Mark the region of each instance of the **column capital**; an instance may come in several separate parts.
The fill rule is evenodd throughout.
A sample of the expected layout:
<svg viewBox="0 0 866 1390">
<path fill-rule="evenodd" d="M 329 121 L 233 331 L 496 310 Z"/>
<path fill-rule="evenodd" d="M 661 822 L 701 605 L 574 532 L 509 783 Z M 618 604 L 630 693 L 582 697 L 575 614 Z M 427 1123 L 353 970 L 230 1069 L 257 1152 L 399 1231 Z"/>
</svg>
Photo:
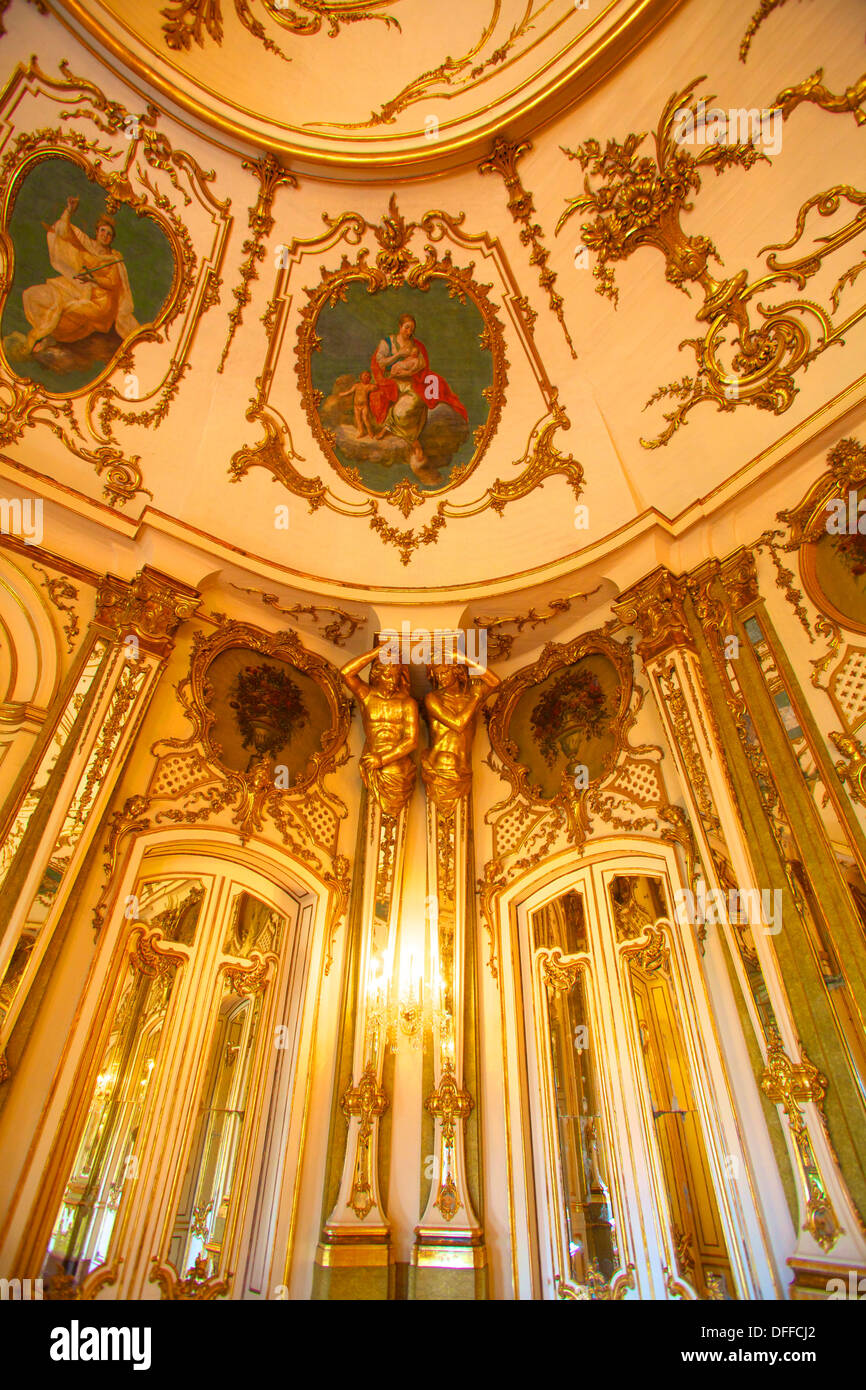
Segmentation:
<svg viewBox="0 0 866 1390">
<path fill-rule="evenodd" d="M 750 549 L 740 548 L 721 562 L 719 569 L 719 577 L 729 597 L 734 610 L 738 611 L 759 599 L 760 595 L 754 555 Z"/>
<path fill-rule="evenodd" d="M 622 622 L 638 629 L 641 635 L 636 649 L 646 663 L 673 647 L 694 649 L 683 604 L 685 593 L 685 580 L 675 577 L 666 567 L 660 566 L 628 589 L 611 605 Z"/>
<path fill-rule="evenodd" d="M 112 630 L 119 639 L 128 634 L 136 636 L 145 648 L 160 655 L 165 655 L 172 649 L 174 636 L 180 624 L 195 613 L 201 598 L 196 590 L 146 565 L 130 581 L 124 581 L 112 575 L 105 576 L 98 587 L 95 617 L 97 623 Z"/>
</svg>

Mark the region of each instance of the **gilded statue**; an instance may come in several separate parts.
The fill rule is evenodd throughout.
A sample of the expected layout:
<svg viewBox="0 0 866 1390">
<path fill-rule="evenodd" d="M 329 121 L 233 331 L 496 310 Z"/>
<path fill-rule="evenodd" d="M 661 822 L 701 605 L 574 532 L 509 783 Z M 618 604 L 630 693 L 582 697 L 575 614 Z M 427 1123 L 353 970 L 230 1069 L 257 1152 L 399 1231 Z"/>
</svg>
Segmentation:
<svg viewBox="0 0 866 1390">
<path fill-rule="evenodd" d="M 418 706 L 409 692 L 409 669 L 400 663 L 380 660 L 380 645 L 347 663 L 341 670 L 341 675 L 360 705 L 366 738 L 361 760 L 361 772 L 363 783 L 374 796 L 384 814 L 396 817 L 408 804 L 415 786 L 416 770 L 413 755 L 418 746 Z M 369 684 L 357 674 L 370 663 Z"/>
<path fill-rule="evenodd" d="M 471 787 L 471 749 L 480 706 L 499 684 L 499 678 L 464 654 L 456 652 L 454 661 L 429 666 L 428 673 L 434 687 L 424 700 L 430 729 L 430 746 L 421 756 L 421 771 L 428 795 L 442 816 L 451 817 L 458 802 L 467 796 Z M 480 673 L 480 679 L 471 679 L 470 666 Z"/>
</svg>

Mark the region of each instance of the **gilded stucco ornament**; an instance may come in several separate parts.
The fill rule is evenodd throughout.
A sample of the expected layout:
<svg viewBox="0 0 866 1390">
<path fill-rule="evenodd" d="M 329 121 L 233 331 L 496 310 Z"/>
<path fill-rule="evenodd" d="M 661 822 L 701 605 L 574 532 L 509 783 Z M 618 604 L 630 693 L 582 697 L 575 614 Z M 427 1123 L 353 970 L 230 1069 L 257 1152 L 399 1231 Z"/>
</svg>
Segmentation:
<svg viewBox="0 0 866 1390">
<path fill-rule="evenodd" d="M 775 586 L 780 589 L 793 609 L 810 642 L 814 644 L 815 638 L 803 600 L 802 590 L 796 587 L 794 572 L 782 562 L 780 551 L 785 549 L 778 538 L 784 538 L 786 533 L 780 529 L 765 531 L 753 544 L 753 550 L 757 554 L 766 549 L 776 572 Z"/>
<path fill-rule="evenodd" d="M 241 284 L 232 291 L 236 303 L 229 315 L 229 329 L 217 372 L 223 372 L 235 333 L 242 322 L 243 312 L 251 297 L 251 285 L 258 277 L 258 264 L 266 255 L 264 243 L 274 229 L 273 202 L 277 189 L 281 186 L 298 188 L 298 181 L 294 174 L 284 168 L 270 153 L 251 160 L 242 160 L 242 167 L 254 173 L 259 181 L 259 191 L 256 203 L 248 210 L 248 222 L 251 235 L 244 241 L 241 249 L 246 256 L 241 268 Z"/>
<path fill-rule="evenodd" d="M 62 574 L 51 576 L 40 566 L 33 562 L 33 566 L 43 577 L 39 584 L 47 591 L 50 600 L 57 610 L 67 616 L 63 629 L 67 644 L 67 650 L 70 654 L 75 648 L 75 643 L 80 631 L 78 617 L 73 606 L 79 597 L 79 592 L 66 576 Z"/>
<path fill-rule="evenodd" d="M 279 957 L 273 952 L 262 953 L 253 951 L 249 960 L 241 962 L 222 963 L 220 971 L 231 983 L 234 994 L 249 996 L 259 993 L 272 978 L 279 964 Z"/>
<path fill-rule="evenodd" d="M 777 1034 L 770 1037 L 765 1070 L 760 1079 L 761 1088 L 770 1101 L 781 1106 L 786 1115 L 793 1139 L 799 1168 L 806 1190 L 804 1229 L 808 1231 L 826 1253 L 832 1249 L 842 1232 L 817 1166 L 807 1126 L 800 1107 L 810 1101 L 821 1109 L 827 1086 L 827 1080 L 801 1051 L 801 1061 L 795 1064 L 786 1053 L 781 1037 Z"/>
<path fill-rule="evenodd" d="M 866 73 L 842 92 L 835 94 L 822 83 L 823 67 L 819 67 L 810 77 L 781 91 L 776 98 L 774 105 L 779 106 L 786 118 L 801 103 L 812 103 L 829 112 L 839 114 L 852 113 L 858 126 L 866 124 Z"/>
<path fill-rule="evenodd" d="M 831 731 L 829 736 L 842 756 L 835 764 L 835 769 L 841 780 L 847 787 L 853 800 L 866 806 L 866 749 L 861 741 L 852 735 L 846 735 L 836 731 Z"/>
<path fill-rule="evenodd" d="M 766 545 L 776 564 L 779 584 L 794 607 L 812 643 L 816 634 L 827 639 L 828 645 L 822 655 L 811 661 L 813 669 L 811 682 L 816 688 L 829 690 L 831 700 L 836 704 L 832 689 L 820 679 L 836 656 L 842 644 L 844 630 L 866 633 L 866 624 L 859 612 L 859 605 L 840 606 L 828 589 L 826 573 L 822 579 L 819 564 L 820 547 L 828 545 L 830 511 L 833 506 L 841 506 L 846 515 L 845 533 L 850 531 L 850 497 L 858 497 L 866 482 L 866 448 L 856 439 L 849 437 L 840 441 L 827 455 L 828 469 L 816 479 L 797 506 L 777 513 L 777 517 L 788 529 L 764 533 L 755 548 Z M 777 555 L 779 549 L 797 553 L 800 572 L 806 593 L 818 612 L 812 631 L 803 601 L 803 592 L 795 586 L 793 573 L 782 565 Z M 840 533 L 840 538 L 856 550 L 859 532 L 853 536 Z M 848 564 L 857 567 L 860 561 L 849 553 Z M 854 751 L 850 743 L 848 748 L 839 750 L 847 755 Z M 850 650 L 847 646 L 841 661 L 843 666 Z M 855 732 L 846 726 L 845 736 Z"/>
<path fill-rule="evenodd" d="M 388 212 L 377 225 L 354 211 L 325 219 L 326 233 L 308 240 L 294 239 L 285 247 L 266 318 L 268 350 L 246 417 L 263 428 L 263 438 L 233 454 L 229 472 L 237 482 L 253 467 L 263 467 L 314 510 L 324 505 L 344 516 L 362 519 L 408 565 L 418 548 L 435 543 L 448 522 L 492 509 L 500 513 L 557 473 L 563 476 L 577 498 L 581 495 L 583 468 L 557 447 L 557 435 L 571 426 L 538 352 L 531 325 L 519 311 L 520 290 L 500 243 L 486 233 L 470 234 L 464 230 L 465 216 L 430 210 L 416 222 L 404 219 L 392 194 Z M 495 478 L 481 491 L 460 502 L 450 500 L 481 469 L 496 434 L 506 399 L 507 371 L 504 330 L 491 289 L 474 278 L 474 252 L 495 272 L 519 347 L 526 359 L 543 409 L 520 459 L 509 462 L 517 473 Z M 443 313 L 463 315 L 461 333 L 476 319 L 479 329 L 471 353 L 478 372 L 472 413 L 437 372 L 415 323 L 429 296 L 431 322 Z M 326 374 L 343 338 L 334 314 L 353 313 L 351 297 L 360 291 L 375 297 L 397 290 L 411 297 L 412 310 L 401 309 L 398 323 L 369 329 L 374 360 L 355 356 L 316 385 L 313 368 Z M 303 460 L 292 439 L 280 393 L 285 383 L 278 361 L 292 321 L 297 326 L 296 367 L 307 424 L 334 477 L 329 481 L 300 469 Z M 431 507 L 434 513 L 423 525 L 407 528 L 386 518 L 385 507 L 404 518 Z M 320 279 L 314 286 L 297 284 L 305 259 L 315 255 Z M 432 441 L 422 448 L 428 404 L 439 417 Z M 439 404 L 453 409 L 456 419 L 444 424 Z M 419 235 L 425 238 L 422 257 L 413 246 Z M 326 322 L 331 348 L 322 357 Z M 404 342 L 400 336 L 406 319 L 413 323 Z M 396 393 L 385 415 L 384 396 Z M 480 379 L 487 372 L 491 381 L 480 390 Z M 345 248 L 362 247 L 351 260 Z M 381 315 L 393 300 L 382 299 Z M 397 476 L 408 467 L 412 476 Z"/>
<path fill-rule="evenodd" d="M 827 504 L 834 499 L 845 497 L 850 490 L 866 483 L 866 447 L 856 439 L 849 437 L 841 440 L 827 454 L 827 470 L 818 477 L 808 490 L 802 501 L 795 507 L 778 513 L 777 519 L 790 527 L 786 550 L 794 550 L 809 542 L 819 540 L 827 532 Z"/>
<path fill-rule="evenodd" d="M 668 975 L 670 971 L 670 951 L 665 932 L 668 924 L 661 920 L 653 925 L 646 925 L 643 933 L 639 938 L 627 941 L 621 948 L 621 954 L 631 959 L 647 974 L 654 974 L 658 972 Z"/>
<path fill-rule="evenodd" d="M 97 1301 L 103 1290 L 116 1284 L 122 1259 L 119 1259 L 110 1264 L 104 1263 L 99 1265 L 78 1283 L 73 1275 L 63 1274 L 56 1274 L 44 1279 L 44 1300 L 49 1301 Z"/>
<path fill-rule="evenodd" d="M 537 953 L 541 964 L 543 978 L 549 992 L 570 991 L 574 984 L 580 967 L 576 961 L 570 960 L 563 960 L 561 951 L 558 947 L 550 950 L 543 948 Z"/>
<path fill-rule="evenodd" d="M 554 1275 L 558 1299 L 570 1301 L 622 1301 L 628 1291 L 635 1289 L 635 1267 L 633 1263 L 629 1263 L 624 1270 L 620 1270 L 610 1281 L 606 1280 L 598 1267 L 597 1260 L 588 1260 L 586 1282 L 582 1284 L 572 1284 Z"/>
<path fill-rule="evenodd" d="M 760 597 L 754 555 L 747 549 L 742 547 L 719 563 L 718 576 L 734 609 L 739 612 L 757 601 Z"/>
<path fill-rule="evenodd" d="M 146 794 L 131 796 L 109 819 L 104 866 L 105 883 L 92 917 L 97 932 L 104 926 L 122 842 L 128 837 L 170 825 L 182 826 L 213 822 L 231 812 L 231 822 L 244 843 L 255 833 L 264 833 L 266 815 L 283 844 L 319 877 L 330 898 L 326 973 L 331 965 L 335 932 L 347 909 L 349 893 L 349 861 L 339 850 L 340 827 L 348 812 L 343 802 L 325 786 L 325 777 L 348 760 L 347 740 L 351 709 L 342 689 L 338 671 L 322 658 L 306 650 L 295 632 L 268 633 L 244 623 L 225 621 L 210 636 L 194 631 L 189 675 L 179 684 L 177 693 L 192 730 L 188 737 L 162 739 L 151 747 L 156 760 Z M 223 751 L 213 734 L 217 717 L 211 703 L 213 690 L 207 675 L 215 660 L 234 651 L 269 658 L 295 669 L 316 684 L 324 700 L 330 722 L 303 768 L 299 767 L 288 786 L 279 785 L 274 756 L 254 749 L 245 767 L 228 767 L 222 760 Z"/>
<path fill-rule="evenodd" d="M 154 1256 L 151 1261 L 152 1267 L 149 1282 L 160 1286 L 162 1301 L 211 1301 L 229 1294 L 233 1273 L 229 1272 L 226 1278 L 220 1279 L 207 1273 L 208 1257 L 201 1253 L 182 1278 L 172 1263 Z"/>
<path fill-rule="evenodd" d="M 307 651 L 294 632 L 270 634 L 241 622 L 225 622 L 210 638 L 194 632 L 190 675 L 178 686 L 178 695 L 194 731 L 187 737 L 160 740 L 152 750 L 158 757 L 146 804 L 177 797 L 158 788 L 163 768 L 171 762 L 183 791 L 182 762 L 204 760 L 214 779 L 210 786 L 194 786 L 184 805 L 156 810 L 153 823 L 195 823 L 229 810 L 243 842 L 264 829 L 265 814 L 271 819 L 284 844 L 321 876 L 329 860 L 334 911 L 345 910 L 346 894 L 342 887 L 342 857 L 338 853 L 339 824 L 347 814 L 345 805 L 325 787 L 325 776 L 348 759 L 349 707 L 340 686 L 338 672 L 327 661 Z M 329 722 L 303 767 L 295 769 L 287 786 L 277 777 L 277 758 L 251 727 L 245 748 L 253 748 L 246 766 L 228 766 L 213 731 L 218 717 L 211 703 L 213 692 L 208 673 L 216 660 L 233 651 L 269 657 L 315 682 L 325 701 Z"/>
<path fill-rule="evenodd" d="M 602 629 L 582 635 L 566 645 L 547 643 L 539 660 L 504 679 L 487 723 L 492 752 L 485 762 L 511 785 L 507 795 L 487 811 L 484 820 L 492 829 L 493 851 L 478 881 L 481 918 L 489 937 L 489 969 L 497 977 L 496 905 L 503 891 L 517 874 L 540 863 L 559 841 L 580 850 L 593 828 L 590 817 L 596 815 L 615 828 L 634 833 L 645 830 L 662 835 L 667 827 L 660 817 L 668 799 L 658 766 L 663 751 L 655 745 L 632 746 L 628 737 L 644 701 L 645 689 L 633 683 L 633 662 L 630 639 L 623 643 L 613 641 L 608 632 L 621 624 L 614 620 Z M 616 674 L 615 687 L 605 699 L 603 721 L 606 739 L 596 770 L 587 776 L 562 774 L 557 788 L 547 796 L 521 759 L 520 750 L 510 731 L 512 717 L 523 696 L 552 676 L 552 683 L 583 659 L 595 656 L 609 661 Z M 572 698 L 584 703 L 588 695 L 597 715 L 598 694 L 591 681 L 566 693 L 566 708 Z M 574 730 L 563 729 L 564 751 L 575 751 Z M 652 813 L 645 816 L 635 814 L 644 808 Z M 600 727 L 593 717 L 589 727 Z"/>
<path fill-rule="evenodd" d="M 372 1174 L 370 1164 L 370 1144 L 375 1124 L 388 1109 L 389 1101 L 385 1092 L 378 1082 L 373 1064 L 367 1063 L 358 1086 L 348 1086 L 341 1100 L 341 1108 L 346 1119 L 358 1118 L 359 1125 L 355 1167 L 349 1205 L 358 1219 L 363 1222 L 375 1204 L 372 1193 Z"/>
<path fill-rule="evenodd" d="M 151 930 L 146 923 L 137 922 L 131 927 L 126 947 L 129 962 L 140 974 L 149 979 L 154 979 L 171 975 L 177 966 L 187 960 L 187 956 L 165 941 L 163 925 Z"/>
<path fill-rule="evenodd" d="M 344 609 L 322 605 L 309 605 L 298 603 L 288 606 L 281 604 L 279 596 L 259 589 L 232 585 L 238 591 L 260 597 L 262 604 L 296 621 L 301 618 L 308 618 L 324 639 L 338 647 L 343 647 L 355 634 L 366 626 L 366 617 L 351 614 Z M 327 622 L 323 619 L 330 614 Z"/>
<path fill-rule="evenodd" d="M 425 698 L 425 709 L 430 729 L 430 746 L 421 754 L 421 773 L 428 796 L 442 818 L 453 817 L 457 805 L 468 797 L 472 781 L 471 751 L 478 716 L 482 703 L 491 696 L 501 682 L 492 671 L 466 659 L 465 665 L 458 661 L 431 666 L 429 672 L 434 688 Z M 480 678 L 471 679 L 470 667 L 480 672 Z"/>
<path fill-rule="evenodd" d="M 502 764 L 502 771 L 512 786 L 512 793 L 542 805 L 554 813 L 559 824 L 568 827 L 569 838 L 576 844 L 583 844 L 589 829 L 590 794 L 609 779 L 619 761 L 629 750 L 627 733 L 635 719 L 644 694 L 633 686 L 631 646 L 614 641 L 602 631 L 581 635 L 568 644 L 547 643 L 537 661 L 506 678 L 491 709 L 487 730 L 493 751 Z M 574 775 L 563 772 L 557 789 L 546 796 L 521 756 L 510 724 L 519 703 L 526 693 L 559 673 L 594 655 L 606 660 L 615 674 L 615 689 L 611 700 L 586 729 L 595 738 L 603 723 L 609 744 L 602 753 L 598 771 L 580 786 Z M 599 692 L 588 686 L 574 694 L 578 702 L 591 698 L 598 704 Z"/>
<path fill-rule="evenodd" d="M 18 445 L 31 427 L 46 426 L 72 454 L 90 464 L 103 480 L 103 493 L 110 506 L 121 506 L 144 491 L 139 454 L 127 455 L 115 432 L 115 425 L 159 428 L 179 391 L 202 315 L 218 301 L 219 276 L 230 226 L 229 203 L 216 200 L 210 187 L 215 175 L 202 169 L 190 154 L 174 149 L 167 136 L 157 129 L 158 111 L 152 105 L 141 115 L 108 98 L 93 82 L 74 76 L 63 60 L 60 79 L 49 78 L 33 58 L 28 67 L 19 67 L 6 87 L 0 107 L 12 130 L 0 167 L 0 264 L 4 316 L 15 271 L 15 249 L 9 229 L 21 184 L 47 161 L 62 161 L 69 171 L 79 170 L 83 187 L 96 184 L 104 193 L 102 220 L 110 224 L 121 208 L 159 229 L 174 270 L 160 309 L 151 321 L 140 325 L 131 313 L 121 320 L 127 328 L 103 368 L 91 368 L 87 384 L 71 390 L 59 376 L 54 391 L 29 375 L 28 359 L 37 344 L 16 347 L 19 358 L 10 362 L 4 346 L 0 367 L 3 402 L 0 408 L 0 446 Z M 160 381 L 143 392 L 134 368 L 137 343 L 163 343 L 170 327 L 174 348 L 165 350 Z M 57 105 L 61 124 L 36 130 L 21 128 L 32 105 L 41 117 L 46 101 Z M 196 228 L 211 241 L 205 252 L 197 250 L 188 224 L 175 208 L 176 199 L 194 212 Z M 59 200 L 55 233 L 64 210 Z M 74 232 L 75 211 L 66 205 Z"/>
<path fill-rule="evenodd" d="M 118 642 L 132 635 L 146 649 L 165 657 L 172 648 L 179 626 L 193 616 L 200 602 L 198 591 L 146 565 L 131 581 L 127 582 L 108 575 L 100 582 L 97 591 L 94 621 L 110 630 Z"/>
<path fill-rule="evenodd" d="M 342 678 L 359 703 L 365 734 L 365 742 L 360 762 L 362 780 L 385 816 L 396 818 L 408 805 L 416 782 L 416 767 L 414 758 L 419 742 L 418 706 L 409 692 L 409 670 L 405 665 L 380 659 L 380 648 L 376 648 L 351 660 L 341 670 Z M 370 665 L 369 681 L 362 680 L 358 672 Z"/>
<path fill-rule="evenodd" d="M 564 298 L 555 290 L 556 274 L 548 265 L 550 253 L 544 245 L 542 227 L 533 220 L 535 209 L 532 198 L 525 188 L 517 170 L 518 160 L 532 149 L 531 141 L 509 141 L 501 136 L 494 141 L 490 154 L 478 165 L 479 173 L 498 173 L 503 179 L 508 195 L 508 209 L 514 221 L 521 225 L 520 240 L 530 251 L 530 263 L 538 267 L 539 283 L 548 296 L 549 307 L 559 321 L 573 360 L 577 355 L 563 313 Z"/>
<path fill-rule="evenodd" d="M 759 6 L 751 17 L 740 45 L 739 52 L 740 61 L 746 62 L 752 42 L 758 30 L 772 13 L 786 4 L 788 0 L 760 0 Z"/>
<path fill-rule="evenodd" d="M 586 601 L 600 591 L 602 585 L 598 584 L 593 590 L 553 598 L 540 613 L 533 605 L 527 612 L 512 616 L 479 615 L 474 618 L 474 626 L 487 632 L 488 656 L 495 660 L 507 660 L 510 656 L 515 640 L 527 628 L 533 631 L 540 626 L 544 626 L 572 610 L 572 605 L 581 600 Z M 515 632 L 505 632 L 504 628 L 514 628 Z"/>
<path fill-rule="evenodd" d="M 462 90 L 470 88 L 487 73 L 506 62 L 524 38 L 532 35 L 537 26 L 538 14 L 546 7 L 545 0 L 528 0 L 518 22 L 497 33 L 499 21 L 504 18 L 500 0 L 488 1 L 489 11 L 482 23 L 480 32 L 474 43 L 456 58 L 450 55 L 441 63 L 420 73 L 371 113 L 367 119 L 353 122 L 317 122 L 322 128 L 357 130 L 392 124 L 400 113 L 412 105 L 439 97 L 452 97 Z M 367 0 L 367 4 L 359 3 L 358 10 L 369 11 L 384 0 Z M 307 0 L 307 5 L 327 8 L 320 0 Z M 367 12 L 358 17 L 371 17 Z"/>
<path fill-rule="evenodd" d="M 393 9 L 401 0 L 358 0 L 357 4 L 348 0 L 293 0 L 289 3 L 278 0 L 265 0 L 262 7 L 272 23 L 293 35 L 304 36 L 317 34 L 326 21 L 330 38 L 337 36 L 342 25 L 368 20 L 380 20 L 388 27 L 400 27 L 394 15 L 377 13 L 383 2 Z M 166 22 L 162 26 L 164 40 L 168 48 L 180 52 L 189 51 L 193 42 L 199 47 L 204 47 L 206 36 L 221 48 L 223 41 L 222 0 L 173 0 L 166 8 L 160 11 Z M 260 42 L 265 50 L 287 61 L 291 61 L 254 15 L 251 0 L 233 0 L 233 7 L 237 18 L 249 34 Z"/>
<path fill-rule="evenodd" d="M 754 140 L 722 142 L 714 140 L 688 146 L 685 111 L 694 129 L 700 119 L 694 91 L 700 77 L 672 96 L 665 106 L 654 138 L 654 157 L 638 154 L 647 135 L 630 133 L 624 141 L 590 139 L 565 155 L 578 161 L 585 175 L 583 193 L 570 200 L 556 227 L 557 234 L 574 215 L 593 212 L 595 220 L 581 224 L 584 245 L 596 255 L 597 292 L 617 301 L 614 267 L 640 247 L 651 246 L 664 256 L 666 280 L 686 293 L 693 283 L 704 293 L 696 317 L 705 334 L 680 344 L 693 350 L 697 366 L 695 373 L 658 389 L 646 404 L 672 400 L 675 408 L 663 415 L 667 425 L 654 440 L 640 440 L 647 449 L 667 444 L 697 404 L 713 402 L 720 411 L 730 412 L 747 403 L 778 415 L 789 409 L 799 389 L 793 378 L 831 345 L 845 342 L 845 335 L 866 313 L 866 304 L 834 322 L 829 311 L 807 297 L 768 307 L 767 290 L 793 282 L 800 290 L 822 269 L 825 259 L 863 234 L 866 193 L 841 183 L 809 197 L 799 209 L 792 237 L 786 242 L 765 246 L 759 254 L 768 254 L 764 273 L 750 283 L 746 268 L 720 281 L 709 270 L 710 261 L 720 259 L 711 238 L 684 232 L 680 216 L 692 208 L 691 196 L 700 192 L 703 170 L 712 167 L 718 175 L 732 167 L 751 169 L 757 160 L 769 158 Z M 850 111 L 863 99 L 865 78 L 844 98 L 834 98 L 817 85 L 786 89 L 767 107 L 773 118 L 786 119 L 801 101 L 818 100 L 829 110 Z M 827 219 L 847 204 L 851 214 L 847 223 L 828 237 L 816 237 L 791 260 L 779 260 L 779 254 L 800 244 L 810 213 Z M 831 292 L 832 314 L 866 265 L 861 258 L 840 275 Z"/>
<path fill-rule="evenodd" d="M 693 649 L 694 645 L 689 629 L 684 607 L 685 582 L 676 578 L 665 567 L 659 567 L 643 579 L 621 594 L 611 607 L 624 625 L 636 627 L 640 635 L 636 650 L 646 663 L 672 648 Z"/>
<path fill-rule="evenodd" d="M 446 1221 L 452 1221 L 463 1205 L 455 1181 L 455 1154 L 457 1138 L 457 1127 L 468 1118 L 475 1104 L 469 1092 L 458 1086 L 452 1061 L 448 1058 L 443 1066 L 439 1084 L 425 1100 L 425 1108 L 432 1117 L 440 1122 L 443 1157 L 441 1168 L 439 1189 L 434 1203 Z"/>
</svg>

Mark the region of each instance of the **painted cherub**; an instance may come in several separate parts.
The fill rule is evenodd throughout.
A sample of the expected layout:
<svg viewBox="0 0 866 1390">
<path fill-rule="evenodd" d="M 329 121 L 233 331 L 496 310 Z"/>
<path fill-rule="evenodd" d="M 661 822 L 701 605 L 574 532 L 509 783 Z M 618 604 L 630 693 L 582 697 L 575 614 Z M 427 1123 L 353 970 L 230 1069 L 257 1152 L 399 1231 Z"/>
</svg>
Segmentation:
<svg viewBox="0 0 866 1390">
<path fill-rule="evenodd" d="M 382 439 L 384 431 L 375 429 L 370 409 L 369 397 L 372 392 L 377 389 L 377 384 L 372 380 L 370 371 L 363 371 L 360 380 L 341 392 L 337 393 L 338 397 L 353 396 L 354 420 L 359 439 L 364 438 Z"/>
</svg>

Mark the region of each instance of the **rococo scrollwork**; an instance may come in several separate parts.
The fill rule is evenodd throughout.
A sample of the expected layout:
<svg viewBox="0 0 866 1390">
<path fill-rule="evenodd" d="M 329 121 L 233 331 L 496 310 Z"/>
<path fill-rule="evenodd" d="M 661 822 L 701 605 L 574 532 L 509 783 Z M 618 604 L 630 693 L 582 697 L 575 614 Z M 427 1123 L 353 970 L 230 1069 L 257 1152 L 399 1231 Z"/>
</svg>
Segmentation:
<svg viewBox="0 0 866 1390">
<path fill-rule="evenodd" d="M 325 235 L 283 247 L 274 294 L 264 318 L 268 332 L 268 353 L 246 416 L 264 428 L 264 438 L 234 454 L 229 471 L 237 482 L 253 467 L 264 467 L 313 510 L 325 505 L 344 516 L 361 517 L 408 565 L 418 547 L 434 544 L 450 519 L 473 516 L 491 507 L 499 513 L 556 473 L 580 496 L 584 469 L 557 449 L 556 435 L 571 425 L 538 354 L 530 322 L 520 310 L 522 297 L 498 242 L 463 230 L 464 217 L 431 210 L 415 222 L 404 219 L 392 195 L 387 215 L 376 225 L 354 211 L 326 220 Z M 444 495 L 462 489 L 477 472 L 497 432 L 505 402 L 508 366 L 503 326 L 490 289 L 474 278 L 474 262 L 464 259 L 474 248 L 493 260 L 505 292 L 504 302 L 540 393 L 543 410 L 512 478 L 496 478 L 477 495 L 459 503 Z M 352 260 L 344 250 L 336 267 L 320 264 L 320 282 L 303 290 L 307 301 L 297 314 L 296 370 L 310 433 L 336 479 L 352 490 L 348 498 L 320 476 L 301 471 L 280 394 L 282 377 L 277 368 L 296 293 L 292 278 L 303 258 L 332 251 L 342 244 L 362 247 Z M 368 323 L 369 356 L 342 359 L 340 313 Z M 463 342 L 463 377 L 470 362 L 470 401 L 464 402 L 447 381 L 448 337 Z M 384 505 L 408 519 L 412 512 L 432 505 L 435 513 L 420 529 L 391 524 L 381 512 Z M 426 237 L 422 258 L 411 245 L 419 233 Z"/>
<path fill-rule="evenodd" d="M 7 122 L 0 167 L 0 282 L 5 335 L 0 354 L 0 445 L 19 444 L 28 430 L 42 424 L 103 479 L 105 499 L 118 507 L 145 490 L 138 455 L 126 456 L 115 432 L 116 425 L 158 428 L 180 388 L 201 315 L 218 302 L 221 266 L 230 224 L 229 203 L 216 200 L 209 186 L 214 177 L 158 130 L 158 111 L 153 105 L 137 116 L 61 63 L 61 78 L 50 78 L 33 58 L 27 68 L 19 68 L 3 94 Z M 31 269 L 20 223 L 27 210 L 15 212 L 25 185 L 55 188 L 54 222 L 42 224 L 56 278 L 46 280 Z M 135 369 L 137 344 L 165 342 L 170 327 L 174 346 L 166 352 L 162 378 L 144 388 Z M 46 99 L 60 107 L 58 125 L 32 130 L 23 125 L 32 98 Z M 198 254 L 187 225 L 175 209 L 175 194 L 208 230 L 210 250 Z"/>
<path fill-rule="evenodd" d="M 699 145 L 693 138 L 701 120 L 709 124 L 713 111 L 701 114 L 714 98 L 694 99 L 697 78 L 667 101 L 654 137 L 655 157 L 639 153 L 646 134 L 629 134 L 624 141 L 590 139 L 566 155 L 578 161 L 585 174 L 583 193 L 570 200 L 557 225 L 557 233 L 577 213 L 595 214 L 581 229 L 585 246 L 596 255 L 597 292 L 617 301 L 614 266 L 642 246 L 654 247 L 664 256 L 666 280 L 686 293 L 693 283 L 704 293 L 696 317 L 705 334 L 682 343 L 695 353 L 697 371 L 657 390 L 646 404 L 673 400 L 675 409 L 663 415 L 667 425 L 655 439 L 640 441 L 647 449 L 666 445 L 698 403 L 711 402 L 727 413 L 747 403 L 779 415 L 790 407 L 798 390 L 793 378 L 831 345 L 844 343 L 846 334 L 866 313 L 865 304 L 834 320 L 842 299 L 866 266 L 861 257 L 839 276 L 831 292 L 831 312 L 806 297 L 772 306 L 765 304 L 768 290 L 791 283 L 802 291 L 828 257 L 862 235 L 866 192 L 842 183 L 812 195 L 800 206 L 790 240 L 762 248 L 767 255 L 765 272 L 750 282 L 746 268 L 720 280 L 710 271 L 710 261 L 721 259 L 710 237 L 685 232 L 680 216 L 692 208 L 691 196 L 700 191 L 704 169 L 752 168 L 758 160 L 769 159 L 753 129 L 736 130 L 747 138 L 725 141 L 701 129 Z M 760 119 L 781 124 L 802 101 L 821 99 L 814 80 L 781 91 Z M 779 257 L 801 243 L 810 215 L 831 219 L 842 208 L 850 212 L 847 222 L 804 246 L 790 259 Z M 852 111 L 864 97 L 862 81 L 846 98 L 819 100 L 829 110 Z"/>
</svg>

